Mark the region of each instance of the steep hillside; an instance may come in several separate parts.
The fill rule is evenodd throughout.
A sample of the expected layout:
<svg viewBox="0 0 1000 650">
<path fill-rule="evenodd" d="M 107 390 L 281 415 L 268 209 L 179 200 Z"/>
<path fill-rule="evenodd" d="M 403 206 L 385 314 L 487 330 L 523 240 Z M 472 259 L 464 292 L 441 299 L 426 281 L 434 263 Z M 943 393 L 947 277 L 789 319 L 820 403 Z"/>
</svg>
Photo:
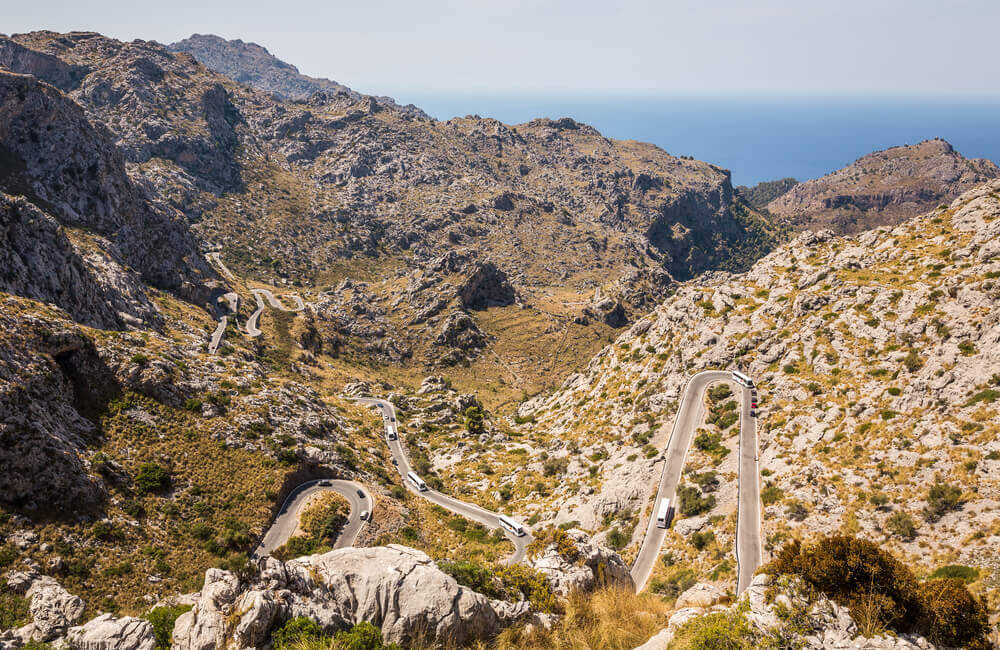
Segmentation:
<svg viewBox="0 0 1000 650">
<path fill-rule="evenodd" d="M 963 194 L 947 207 L 896 226 L 841 240 L 830 233 L 806 233 L 764 258 L 744 275 L 719 274 L 683 285 L 674 296 L 596 357 L 584 373 L 570 377 L 559 391 L 530 400 L 520 408 L 514 433 L 520 448 L 463 454 L 461 464 L 450 458 L 450 472 L 467 474 L 469 483 L 489 494 L 504 484 L 531 485 L 536 467 L 541 481 L 528 495 L 516 490 L 509 506 L 541 523 L 577 522 L 589 530 L 617 528 L 636 545 L 643 527 L 632 528 L 636 513 L 647 515 L 672 417 L 686 379 L 701 368 L 742 368 L 756 379 L 762 402 L 758 422 L 766 546 L 770 552 L 789 539 L 836 531 L 858 534 L 885 543 L 926 570 L 955 563 L 976 567 L 987 586 L 1000 577 L 996 508 L 1000 503 L 1000 350 L 1000 239 L 1000 180 Z M 709 419 L 689 455 L 687 481 L 703 512 L 676 520 L 664 550 L 674 562 L 727 579 L 720 562 L 732 569 L 736 485 L 735 422 L 725 415 L 723 390 L 710 401 Z M 486 461 L 505 470 L 490 476 L 475 469 Z M 666 580 L 677 570 L 661 568 L 658 579 Z"/>
<path fill-rule="evenodd" d="M 818 179 L 803 182 L 769 202 L 765 208 L 775 215 L 787 219 L 797 228 L 804 230 L 829 228 L 838 233 L 854 233 L 881 226 L 894 225 L 954 199 L 963 192 L 1000 175 L 998 166 L 987 159 L 966 159 L 944 140 L 934 139 L 911 145 L 895 147 L 866 155 L 850 165 Z"/>
</svg>

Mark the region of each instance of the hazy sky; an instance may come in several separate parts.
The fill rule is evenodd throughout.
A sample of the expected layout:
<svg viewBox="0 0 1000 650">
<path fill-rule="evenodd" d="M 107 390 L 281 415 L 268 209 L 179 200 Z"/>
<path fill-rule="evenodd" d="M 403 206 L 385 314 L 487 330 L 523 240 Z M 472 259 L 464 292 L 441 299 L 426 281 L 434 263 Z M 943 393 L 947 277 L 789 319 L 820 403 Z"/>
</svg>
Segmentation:
<svg viewBox="0 0 1000 650">
<path fill-rule="evenodd" d="M 37 29 L 98 31 L 124 40 L 139 38 L 171 42 L 197 32 L 258 42 L 305 73 L 334 79 L 362 91 L 386 94 L 476 92 L 569 92 L 599 90 L 641 91 L 653 93 L 847 93 L 996 94 L 1000 85 L 998 54 L 1000 0 L 625 0 L 617 2 L 582 0 L 487 1 L 383 0 L 349 3 L 332 0 L 176 0 L 152 2 L 129 0 L 34 0 L 30 2 L 3 2 L 0 31 L 14 33 Z"/>
</svg>

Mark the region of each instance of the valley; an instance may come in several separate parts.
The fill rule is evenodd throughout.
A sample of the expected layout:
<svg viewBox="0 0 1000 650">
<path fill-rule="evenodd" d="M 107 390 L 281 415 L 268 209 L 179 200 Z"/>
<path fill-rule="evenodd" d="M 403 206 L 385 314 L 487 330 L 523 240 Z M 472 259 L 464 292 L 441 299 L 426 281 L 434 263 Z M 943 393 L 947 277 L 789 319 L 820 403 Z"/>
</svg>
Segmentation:
<svg viewBox="0 0 1000 650">
<path fill-rule="evenodd" d="M 638 142 L 611 139 L 568 117 L 510 125 L 476 115 L 437 122 L 418 109 L 305 75 L 256 44 L 198 35 L 174 44 L 42 31 L 0 37 L 0 460 L 0 649 L 62 647 L 109 650 L 353 647 L 703 647 L 690 640 L 717 624 L 745 647 L 991 647 L 1000 615 L 1000 320 L 1000 170 L 990 161 L 966 159 L 941 139 L 875 152 L 823 178 L 734 189 L 726 169 Z M 372 635 L 371 646 L 351 646 L 338 635 Z"/>
</svg>

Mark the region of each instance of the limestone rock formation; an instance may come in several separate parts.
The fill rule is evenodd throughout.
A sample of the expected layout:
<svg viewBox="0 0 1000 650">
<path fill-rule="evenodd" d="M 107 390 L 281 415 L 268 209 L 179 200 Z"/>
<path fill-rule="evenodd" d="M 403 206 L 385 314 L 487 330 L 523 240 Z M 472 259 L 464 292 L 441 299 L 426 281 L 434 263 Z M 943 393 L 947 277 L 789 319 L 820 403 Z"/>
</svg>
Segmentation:
<svg viewBox="0 0 1000 650">
<path fill-rule="evenodd" d="M 108 612 L 89 621 L 84 625 L 70 628 L 67 635 L 67 643 L 75 650 L 155 650 L 156 640 L 152 626 L 147 620 L 126 616 L 118 618 Z"/>
<path fill-rule="evenodd" d="M 543 573 L 549 581 L 554 592 L 564 596 L 574 591 L 589 591 L 599 585 L 612 585 L 627 590 L 634 590 L 634 585 L 627 565 L 617 553 L 592 541 L 586 533 L 577 529 L 566 530 L 573 547 L 572 557 L 567 557 L 556 544 L 550 544 L 538 556 L 529 558 L 527 565 Z"/>
<path fill-rule="evenodd" d="M 461 644 L 494 635 L 504 626 L 527 615 L 528 603 L 511 603 L 491 600 L 456 583 L 454 579 L 440 571 L 426 554 L 406 547 L 392 545 L 387 547 L 340 549 L 323 554 L 304 557 L 284 563 L 269 557 L 262 560 L 259 578 L 250 586 L 242 586 L 234 574 L 214 569 L 206 573 L 205 585 L 193 609 L 177 619 L 174 632 L 174 650 L 207 650 L 212 647 L 220 647 L 227 632 L 227 621 L 233 613 L 239 613 L 234 632 L 237 647 L 253 647 L 265 642 L 271 629 L 290 617 L 305 616 L 318 622 L 325 630 L 332 632 L 367 620 L 381 627 L 384 642 L 407 643 L 421 634 L 428 634 L 433 641 Z"/>
<path fill-rule="evenodd" d="M 29 601 L 31 620 L 26 626 L 16 631 L 16 636 L 25 642 L 29 641 L 47 642 L 63 636 L 72 625 L 79 621 L 84 612 L 84 603 L 80 598 L 69 593 L 52 578 L 32 572 L 19 572 L 9 575 L 7 583 L 9 588 L 24 595 Z"/>
</svg>

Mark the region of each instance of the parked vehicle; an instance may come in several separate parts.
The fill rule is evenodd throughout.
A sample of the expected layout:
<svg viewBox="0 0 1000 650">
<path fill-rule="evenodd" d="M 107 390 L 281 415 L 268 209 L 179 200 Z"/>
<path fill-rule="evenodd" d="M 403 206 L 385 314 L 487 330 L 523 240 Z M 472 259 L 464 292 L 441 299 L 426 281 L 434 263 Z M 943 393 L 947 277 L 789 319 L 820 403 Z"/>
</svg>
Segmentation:
<svg viewBox="0 0 1000 650">
<path fill-rule="evenodd" d="M 364 491 L 360 489 L 358 489 L 357 492 L 357 494 L 360 499 L 364 499 L 365 497 L 366 496 Z"/>
<path fill-rule="evenodd" d="M 360 519 L 364 521 L 368 520 L 370 517 L 370 512 L 367 510 L 363 510 L 360 515 Z"/>
</svg>

